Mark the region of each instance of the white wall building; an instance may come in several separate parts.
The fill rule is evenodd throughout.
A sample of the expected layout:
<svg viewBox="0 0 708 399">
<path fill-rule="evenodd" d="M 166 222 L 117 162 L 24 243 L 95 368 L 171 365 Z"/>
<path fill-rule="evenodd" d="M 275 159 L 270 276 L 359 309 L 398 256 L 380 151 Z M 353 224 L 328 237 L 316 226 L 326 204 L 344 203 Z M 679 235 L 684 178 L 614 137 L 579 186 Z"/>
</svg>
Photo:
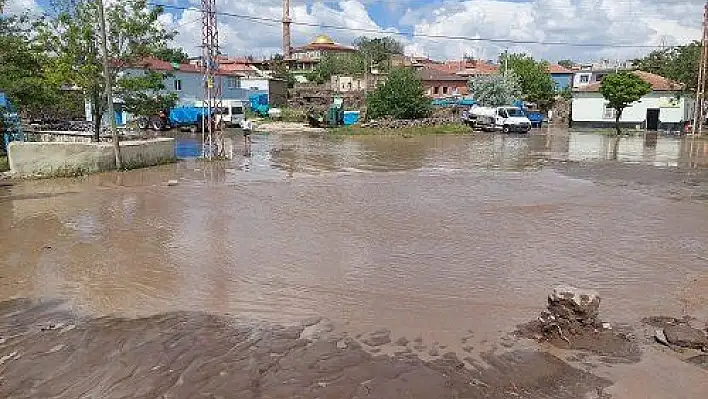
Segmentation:
<svg viewBox="0 0 708 399">
<path fill-rule="evenodd" d="M 692 119 L 694 102 L 690 97 L 677 95 L 681 89 L 680 85 L 660 76 L 642 71 L 633 71 L 633 73 L 650 84 L 654 90 L 639 101 L 624 109 L 620 121 L 623 127 L 651 130 L 680 130 L 685 122 Z M 600 92 L 600 81 L 573 89 L 572 110 L 572 127 L 602 128 L 613 127 L 615 123 L 615 110 L 609 107 L 607 102 Z"/>
<path fill-rule="evenodd" d="M 166 93 L 173 93 L 177 95 L 177 105 L 193 105 L 198 101 L 202 100 L 204 83 L 200 67 L 194 64 L 176 64 L 149 58 L 141 68 L 133 68 L 127 69 L 122 73 L 129 74 L 142 74 L 146 69 L 161 72 L 167 73 L 167 77 L 163 81 Z M 269 95 L 269 102 L 273 105 L 280 105 L 285 102 L 287 91 L 287 83 L 281 80 L 269 78 L 264 76 L 246 76 L 240 73 L 226 70 L 220 70 L 221 91 L 223 100 L 235 100 L 247 102 L 250 94 L 264 93 Z M 129 122 L 133 117 L 123 109 L 122 101 L 117 97 L 114 101 L 116 121 L 119 126 Z M 91 113 L 91 104 L 87 101 L 85 108 L 87 122 L 93 119 Z M 109 123 L 105 117 L 103 123 Z"/>
</svg>

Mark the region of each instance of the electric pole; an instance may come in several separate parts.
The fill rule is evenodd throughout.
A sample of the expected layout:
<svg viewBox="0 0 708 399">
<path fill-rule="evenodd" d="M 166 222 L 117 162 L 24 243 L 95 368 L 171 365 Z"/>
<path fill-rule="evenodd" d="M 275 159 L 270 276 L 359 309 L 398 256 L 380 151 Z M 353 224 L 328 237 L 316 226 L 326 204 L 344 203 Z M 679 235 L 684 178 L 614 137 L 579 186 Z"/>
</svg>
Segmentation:
<svg viewBox="0 0 708 399">
<path fill-rule="evenodd" d="M 290 17 L 290 0 L 283 0 L 283 11 L 282 26 L 283 44 L 282 42 L 283 50 L 283 56 L 285 60 L 290 59 L 291 55 L 291 23 L 292 21 Z"/>
<path fill-rule="evenodd" d="M 203 145 L 202 156 L 210 160 L 216 157 L 224 157 L 222 94 L 222 85 L 219 67 L 219 38 L 216 13 L 216 0 L 201 0 L 202 24 L 202 60 L 203 96 L 203 108 L 207 112 L 202 114 L 202 139 Z"/>
<path fill-rule="evenodd" d="M 707 0 L 704 10 L 704 14 L 701 44 L 701 54 L 699 64 L 698 79 L 696 89 L 696 97 L 692 130 L 692 135 L 700 134 L 702 133 L 703 125 L 705 118 L 704 109 L 706 85 L 708 77 L 708 2 Z"/>
<path fill-rule="evenodd" d="M 122 162 L 120 152 L 120 148 L 115 116 L 115 111 L 113 102 L 112 83 L 110 72 L 110 62 L 107 47 L 107 39 L 105 15 L 103 0 L 98 0 L 98 5 L 101 42 L 101 47 L 103 55 L 103 65 L 105 84 L 105 93 L 107 104 L 108 115 L 114 151 L 116 166 L 116 170 L 122 170 Z M 96 138 L 100 140 L 100 135 Z M 98 107 L 98 104 L 93 105 Z"/>
</svg>

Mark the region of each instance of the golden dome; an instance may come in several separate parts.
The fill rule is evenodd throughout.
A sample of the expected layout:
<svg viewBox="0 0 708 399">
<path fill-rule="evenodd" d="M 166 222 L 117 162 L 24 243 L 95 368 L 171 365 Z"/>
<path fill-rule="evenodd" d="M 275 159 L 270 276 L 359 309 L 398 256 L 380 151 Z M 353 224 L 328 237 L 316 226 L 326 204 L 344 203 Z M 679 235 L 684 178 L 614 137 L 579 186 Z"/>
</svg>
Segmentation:
<svg viewBox="0 0 708 399">
<path fill-rule="evenodd" d="M 334 43 L 330 37 L 326 35 L 322 34 L 323 35 L 318 35 L 312 43 L 313 44 L 334 44 Z"/>
</svg>

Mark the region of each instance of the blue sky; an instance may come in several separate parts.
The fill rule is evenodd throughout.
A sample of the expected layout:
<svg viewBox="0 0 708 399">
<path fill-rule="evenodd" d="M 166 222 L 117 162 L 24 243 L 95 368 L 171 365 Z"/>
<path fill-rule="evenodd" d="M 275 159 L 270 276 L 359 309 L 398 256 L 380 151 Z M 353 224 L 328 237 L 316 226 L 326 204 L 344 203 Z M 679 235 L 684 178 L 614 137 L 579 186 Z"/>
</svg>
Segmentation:
<svg viewBox="0 0 708 399">
<path fill-rule="evenodd" d="M 297 24 L 293 26 L 293 45 L 304 44 L 320 33 L 326 33 L 342 44 L 349 44 L 365 30 L 384 30 L 393 34 L 404 32 L 396 37 L 405 43 L 407 53 L 414 55 L 425 55 L 438 59 L 459 59 L 465 54 L 485 59 L 496 59 L 503 50 L 530 53 L 536 57 L 553 61 L 565 58 L 587 61 L 603 59 L 618 60 L 636 57 L 652 50 L 638 46 L 652 46 L 682 44 L 699 39 L 703 0 L 351 0 L 333 1 L 291 0 L 291 14 L 294 21 L 316 25 L 325 24 L 343 27 L 348 30 L 335 30 Z M 232 17 L 220 16 L 221 43 L 228 54 L 241 55 L 268 56 L 280 52 L 281 40 L 280 24 L 276 22 L 246 20 Z M 198 10 L 169 10 L 160 20 L 165 26 L 180 31 L 175 43 L 194 55 L 197 51 L 200 35 Z M 278 20 L 282 14 L 282 0 L 217 0 L 218 11 Z M 45 7 L 49 0 L 8 0 L 10 9 L 28 9 Z M 150 0 L 182 7 L 199 7 L 199 0 Z M 555 42 L 602 45 L 597 47 L 563 46 L 520 42 L 548 43 Z M 439 36 L 451 36 L 477 40 L 460 40 L 444 39 Z M 503 39 L 511 42 L 499 43 L 485 39 Z"/>
</svg>

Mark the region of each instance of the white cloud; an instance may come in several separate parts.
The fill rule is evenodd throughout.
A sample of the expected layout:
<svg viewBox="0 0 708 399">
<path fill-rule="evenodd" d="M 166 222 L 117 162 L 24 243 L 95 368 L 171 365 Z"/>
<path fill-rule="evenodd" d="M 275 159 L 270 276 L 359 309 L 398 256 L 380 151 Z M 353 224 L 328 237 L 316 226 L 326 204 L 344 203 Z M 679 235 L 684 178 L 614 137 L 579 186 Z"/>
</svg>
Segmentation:
<svg viewBox="0 0 708 399">
<path fill-rule="evenodd" d="M 4 7 L 3 13 L 10 15 L 19 15 L 25 13 L 34 14 L 40 12 L 41 8 L 35 0 L 6 0 Z"/>
<path fill-rule="evenodd" d="M 699 37 L 703 0 L 515 0 L 431 0 L 427 2 L 416 0 L 342 0 L 335 3 L 306 0 L 292 0 L 291 16 L 294 21 L 308 24 L 346 27 L 342 30 L 292 24 L 292 42 L 294 46 L 305 44 L 318 34 L 326 33 L 342 44 L 350 44 L 358 35 L 374 35 L 355 30 L 379 30 L 411 32 L 421 36 L 402 38 L 408 52 L 438 58 L 459 58 L 466 54 L 488 59 L 496 59 L 502 50 L 531 52 L 534 56 L 555 60 L 566 58 L 581 60 L 632 58 L 651 49 L 576 47 L 515 43 L 493 43 L 488 41 L 450 40 L 424 36 L 451 36 L 481 39 L 509 39 L 519 42 L 615 43 L 629 45 L 683 44 Z M 281 52 L 282 36 L 279 20 L 282 16 L 281 0 L 218 0 L 218 11 L 270 19 L 274 21 L 256 21 L 219 15 L 220 43 L 227 54 L 266 56 Z M 200 14 L 195 1 L 193 10 L 174 12 L 175 18 L 164 16 L 161 22 L 178 30 L 180 34 L 176 40 L 189 54 L 198 55 L 201 35 Z M 371 15 L 366 6 L 375 2 L 382 3 L 401 15 L 394 27 L 379 26 L 381 16 Z M 392 21 L 393 10 L 384 20 Z"/>
<path fill-rule="evenodd" d="M 436 13 L 429 8 L 409 9 L 399 22 L 412 28 L 416 34 L 429 35 L 461 36 L 472 38 L 496 38 L 526 41 L 584 43 L 608 43 L 628 45 L 652 45 L 685 43 L 700 36 L 702 0 L 690 0 L 669 2 L 656 0 L 534 0 L 520 3 L 500 0 L 469 0 L 460 2 L 449 2 Z M 409 51 L 433 56 L 439 58 L 458 58 L 464 54 L 472 54 L 482 58 L 495 59 L 505 49 L 530 52 L 535 56 L 551 59 L 570 58 L 581 60 L 632 58 L 650 49 L 577 47 L 525 44 L 455 41 L 444 41 L 417 36 L 408 47 Z M 448 3 L 455 6 L 448 9 Z"/>
</svg>

